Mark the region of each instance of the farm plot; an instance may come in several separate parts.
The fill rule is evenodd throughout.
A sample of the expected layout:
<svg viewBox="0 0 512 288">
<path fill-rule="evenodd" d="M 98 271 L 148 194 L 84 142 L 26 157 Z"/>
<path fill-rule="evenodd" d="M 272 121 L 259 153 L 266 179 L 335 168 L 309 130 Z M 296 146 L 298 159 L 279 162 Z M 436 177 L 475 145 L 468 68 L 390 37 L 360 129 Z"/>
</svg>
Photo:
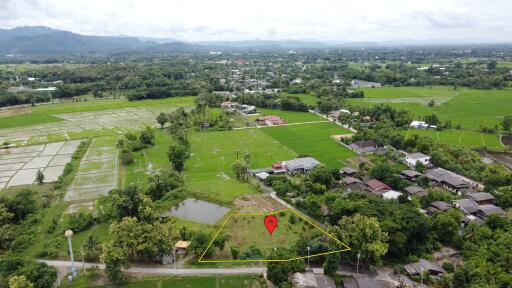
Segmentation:
<svg viewBox="0 0 512 288">
<path fill-rule="evenodd" d="M 87 131 L 111 131 L 111 135 L 121 131 L 142 128 L 147 125 L 156 125 L 155 117 L 162 111 L 168 112 L 184 105 L 164 104 L 161 105 L 124 108 L 106 110 L 55 114 L 51 117 L 56 117 L 63 121 L 29 126 L 10 128 L 0 130 L 0 143 L 7 141 L 13 143 L 19 143 L 23 144 L 31 142 L 35 142 L 40 143 L 49 142 L 55 138 L 59 139 L 86 138 L 92 135 L 87 135 Z"/>
<path fill-rule="evenodd" d="M 447 129 L 442 131 L 428 130 L 411 130 L 404 132 L 406 137 L 413 137 L 413 135 L 426 136 L 433 138 L 437 142 L 442 144 L 453 145 L 459 146 L 467 148 L 485 148 L 495 150 L 501 150 L 505 147 L 500 143 L 498 136 L 492 134 L 488 134 L 477 132 L 463 130 L 459 130 Z"/>
<path fill-rule="evenodd" d="M 65 165 L 71 161 L 72 154 L 74 153 L 81 141 L 76 141 L 60 142 L 41 145 L 27 146 L 23 147 L 0 150 L 0 189 L 13 186 L 34 184 L 38 169 L 44 174 L 44 182 L 55 182 L 64 170 Z"/>
<path fill-rule="evenodd" d="M 400 87 L 396 88 L 388 87 L 386 88 L 371 89 L 365 90 L 365 99 L 350 99 L 349 102 L 354 105 L 371 106 L 384 102 L 395 108 L 409 110 L 416 119 L 422 119 L 423 115 L 435 114 L 439 117 L 441 121 L 451 120 L 453 127 L 459 125 L 466 130 L 479 131 L 481 126 L 492 128 L 500 123 L 503 117 L 510 114 L 510 107 L 512 107 L 512 89 L 492 90 L 477 90 L 464 88 L 457 90 L 453 90 L 448 87 L 435 87 L 431 89 L 420 87 Z M 436 97 L 452 97 L 447 101 L 435 101 Z M 433 108 L 425 104 L 434 99 L 435 104 Z"/>
<path fill-rule="evenodd" d="M 341 144 L 337 142 L 330 136 L 344 134 L 350 134 L 353 133 L 332 123 L 313 123 L 307 124 L 273 127 L 267 127 L 260 130 L 293 150 L 298 154 L 306 154 L 315 158 L 326 165 L 330 168 L 340 168 L 345 159 L 356 156 L 356 154 Z"/>
<path fill-rule="evenodd" d="M 297 157 L 297 153 L 261 131 L 266 129 L 252 129 L 196 133 L 190 133 L 189 138 L 191 145 L 191 158 L 187 160 L 185 167 L 185 185 L 201 199 L 205 199 L 223 203 L 231 203 L 237 198 L 243 195 L 258 193 L 255 187 L 247 183 L 240 182 L 236 179 L 231 166 L 236 159 L 243 157 L 246 152 L 251 153 L 251 168 L 269 167 L 272 163 Z"/>
<path fill-rule="evenodd" d="M 64 200 L 68 201 L 97 199 L 99 196 L 106 195 L 111 190 L 117 187 L 118 171 L 117 167 L 118 162 L 116 143 L 116 137 L 109 138 L 104 137 L 94 139 L 91 145 L 81 161 L 78 171 L 74 179 L 65 196 Z"/>
</svg>

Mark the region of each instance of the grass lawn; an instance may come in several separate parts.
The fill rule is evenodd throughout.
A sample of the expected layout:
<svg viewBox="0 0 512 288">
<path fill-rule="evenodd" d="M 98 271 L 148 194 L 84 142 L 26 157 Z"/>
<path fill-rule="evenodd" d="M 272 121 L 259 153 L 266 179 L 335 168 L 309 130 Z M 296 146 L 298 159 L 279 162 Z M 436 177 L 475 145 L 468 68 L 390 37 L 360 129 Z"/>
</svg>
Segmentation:
<svg viewBox="0 0 512 288">
<path fill-rule="evenodd" d="M 278 116 L 288 121 L 288 123 L 299 123 L 304 122 L 321 121 L 325 121 L 325 119 L 315 114 L 308 112 L 303 112 L 287 111 L 276 109 L 268 109 L 258 108 L 262 115 L 271 116 Z M 261 116 L 252 116 L 251 116 L 252 119 L 255 119 Z"/>
<path fill-rule="evenodd" d="M 168 160 L 167 153 L 168 146 L 172 139 L 163 129 L 155 129 L 155 146 L 133 153 L 134 162 L 126 167 L 125 170 L 124 177 L 122 177 L 122 187 L 127 187 L 128 184 L 132 183 L 136 183 L 139 185 L 145 185 L 148 177 L 151 176 L 151 171 L 156 171 L 170 168 L 170 164 Z"/>
<path fill-rule="evenodd" d="M 33 125 L 61 121 L 65 120 L 54 116 L 56 114 L 79 112 L 96 111 L 133 107 L 149 106 L 178 107 L 185 107 L 192 106 L 194 101 L 195 97 L 177 97 L 175 98 L 157 99 L 153 100 L 131 101 L 124 99 L 114 99 L 96 100 L 77 102 L 60 103 L 56 104 L 39 105 L 31 109 L 30 113 L 16 115 L 0 118 L 0 129 Z"/>
<path fill-rule="evenodd" d="M 406 137 L 412 137 L 413 135 L 428 136 L 433 138 L 440 143 L 444 144 L 453 145 L 457 145 L 468 148 L 481 148 L 485 147 L 489 149 L 500 150 L 504 148 L 499 141 L 499 139 L 496 135 L 470 131 L 449 129 L 449 130 L 438 131 L 432 130 L 424 130 L 412 129 L 405 132 Z"/>
<path fill-rule="evenodd" d="M 344 159 L 355 156 L 356 154 L 331 138 L 332 135 L 347 134 L 352 134 L 349 130 L 340 127 L 332 123 L 315 123 L 311 124 L 295 125 L 275 127 L 269 127 L 261 129 L 265 133 L 287 146 L 298 154 L 306 154 L 315 158 L 326 165 L 330 168 L 340 168 Z"/>
<path fill-rule="evenodd" d="M 316 105 L 319 99 L 315 96 L 311 94 L 295 94 L 285 93 L 281 93 L 280 96 L 285 97 L 298 97 L 304 103 L 308 105 Z"/>
<path fill-rule="evenodd" d="M 511 115 L 512 99 L 512 89 L 494 90 L 478 90 L 463 88 L 456 91 L 448 87 L 434 87 L 430 90 L 422 87 L 386 87 L 382 88 L 369 89 L 364 95 L 368 98 L 360 99 L 350 99 L 349 102 L 354 105 L 360 105 L 367 106 L 376 105 L 375 100 L 382 100 L 388 104 L 396 108 L 409 110 L 417 120 L 425 115 L 434 113 L 439 117 L 441 121 L 452 120 L 452 126 L 461 125 L 463 129 L 477 131 L 482 126 L 493 127 L 501 122 L 502 116 Z M 444 103 L 437 102 L 433 108 L 426 105 L 430 99 L 427 92 L 433 97 L 453 97 Z M 389 99 L 396 99 L 402 97 L 402 102 L 393 102 Z M 455 97 L 454 93 L 459 93 Z"/>
<path fill-rule="evenodd" d="M 151 287 L 174 288 L 262 288 L 267 287 L 264 280 L 261 276 L 253 275 L 241 275 L 219 276 L 204 276 L 170 277 L 145 277 L 141 279 L 137 279 L 114 285 L 101 285 L 96 284 L 97 280 L 97 275 L 86 275 L 84 276 L 79 276 L 74 282 L 68 283 L 67 281 L 63 280 L 61 287 L 79 288 L 92 287 L 120 287 L 147 288 Z"/>
<path fill-rule="evenodd" d="M 189 134 L 189 140 L 191 144 L 191 158 L 187 160 L 185 167 L 185 182 L 187 187 L 200 197 L 207 200 L 211 200 L 225 204 L 231 204 L 238 196 L 257 193 L 256 188 L 248 183 L 243 183 L 235 179 L 231 167 L 237 156 L 236 151 L 239 151 L 239 158 L 243 157 L 244 153 L 248 152 L 252 155 L 251 168 L 269 167 L 272 163 L 296 157 L 298 154 L 258 129 L 246 129 L 244 130 L 237 130 L 214 132 L 193 132 Z"/>
<path fill-rule="evenodd" d="M 273 162 L 297 157 L 296 153 L 264 133 L 259 129 L 246 129 L 244 130 L 237 130 L 209 132 L 190 132 L 189 139 L 191 146 L 191 158 L 186 161 L 184 175 L 186 187 L 194 193 L 194 197 L 229 205 L 238 197 L 247 194 L 254 194 L 258 192 L 255 187 L 247 183 L 243 183 L 235 179 L 231 167 L 232 163 L 236 160 L 236 151 L 240 151 L 238 156 L 242 158 L 245 152 L 249 152 L 252 156 L 251 168 L 269 167 Z M 170 167 L 167 156 L 168 145 L 173 139 L 163 131 L 157 128 L 155 146 L 143 150 L 134 154 L 134 163 L 125 168 L 120 181 L 126 186 L 130 183 L 137 183 L 143 185 L 146 180 L 152 172 Z"/>
<path fill-rule="evenodd" d="M 278 225 L 271 236 L 263 224 L 264 216 L 231 215 L 221 232 L 229 237 L 226 242 L 224 250 L 220 252 L 218 248 L 211 248 L 214 252 L 213 257 L 209 258 L 205 258 L 202 260 L 231 260 L 230 246 L 239 246 L 241 254 L 248 248 L 253 245 L 263 252 L 263 258 L 258 258 L 254 260 L 262 260 L 267 258 L 274 248 L 279 247 L 292 247 L 300 238 L 307 238 L 316 234 L 323 233 L 307 222 L 290 211 L 285 211 L 274 215 L 278 218 Z M 292 214 L 295 219 L 294 225 L 290 223 L 290 218 Z M 265 214 L 261 209 L 257 212 L 252 213 Z"/>
<path fill-rule="evenodd" d="M 365 94 L 365 98 L 399 98 L 434 97 L 453 97 L 457 95 L 459 91 L 451 89 L 453 87 L 434 86 L 430 88 L 428 87 L 391 87 L 371 88 L 367 88 L 363 89 Z"/>
</svg>

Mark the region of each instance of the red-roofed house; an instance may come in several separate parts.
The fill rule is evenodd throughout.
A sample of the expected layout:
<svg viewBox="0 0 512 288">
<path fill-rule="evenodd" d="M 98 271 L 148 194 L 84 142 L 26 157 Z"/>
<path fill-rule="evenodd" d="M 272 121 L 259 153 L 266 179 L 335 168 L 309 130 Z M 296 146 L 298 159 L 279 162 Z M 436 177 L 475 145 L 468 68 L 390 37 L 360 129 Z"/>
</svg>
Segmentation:
<svg viewBox="0 0 512 288">
<path fill-rule="evenodd" d="M 274 173 L 283 173 L 287 171 L 286 166 L 283 162 L 272 163 L 272 168 Z"/>
<path fill-rule="evenodd" d="M 389 186 L 382 182 L 376 179 L 370 179 L 372 180 L 368 180 L 365 184 L 375 193 L 377 193 L 389 191 L 392 189 Z"/>
<path fill-rule="evenodd" d="M 266 126 L 277 125 L 286 124 L 287 122 L 286 120 L 281 118 L 277 116 L 262 116 L 264 117 L 260 117 L 257 119 L 256 120 L 259 125 L 268 125 Z"/>
</svg>

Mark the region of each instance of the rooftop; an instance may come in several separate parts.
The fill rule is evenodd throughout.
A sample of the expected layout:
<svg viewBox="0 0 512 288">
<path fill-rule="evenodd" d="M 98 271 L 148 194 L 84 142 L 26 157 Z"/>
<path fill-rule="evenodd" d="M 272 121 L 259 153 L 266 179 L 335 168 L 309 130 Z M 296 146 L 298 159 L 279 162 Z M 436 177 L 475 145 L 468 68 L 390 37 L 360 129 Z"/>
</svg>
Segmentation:
<svg viewBox="0 0 512 288">
<path fill-rule="evenodd" d="M 407 155 L 409 158 L 414 159 L 423 159 L 421 158 L 431 157 L 429 156 L 419 152 L 415 152 L 417 153 L 412 153 Z"/>
<path fill-rule="evenodd" d="M 320 164 L 321 164 L 319 161 L 312 157 L 304 157 L 302 158 L 298 158 L 290 160 L 284 161 L 285 165 L 286 163 L 287 168 L 293 170 L 303 168 L 307 169 L 311 169 L 315 167 Z"/>
<path fill-rule="evenodd" d="M 191 243 L 191 241 L 185 241 L 181 240 L 179 241 L 175 244 L 175 248 L 185 249 L 188 248 L 188 247 Z"/>
<path fill-rule="evenodd" d="M 366 186 L 367 184 L 372 190 L 377 192 L 382 191 L 387 191 L 392 189 L 389 186 L 382 182 L 376 179 L 371 179 L 366 182 Z"/>
<path fill-rule="evenodd" d="M 495 200 L 495 198 L 492 194 L 485 192 L 479 192 L 475 193 L 471 193 L 467 195 L 467 196 L 475 201 L 480 202 L 478 201 Z"/>
</svg>

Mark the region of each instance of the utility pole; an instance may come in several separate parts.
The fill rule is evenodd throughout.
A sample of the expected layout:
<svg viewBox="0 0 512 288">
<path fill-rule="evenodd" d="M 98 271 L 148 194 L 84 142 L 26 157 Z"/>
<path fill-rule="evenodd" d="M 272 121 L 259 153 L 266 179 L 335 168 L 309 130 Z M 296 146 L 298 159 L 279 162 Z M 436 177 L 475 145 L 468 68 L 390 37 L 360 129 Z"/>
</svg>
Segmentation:
<svg viewBox="0 0 512 288">
<path fill-rule="evenodd" d="M 81 250 L 82 262 L 82 266 L 84 273 L 85 271 L 85 262 L 83 249 L 83 245 L 81 245 L 80 250 Z"/>
<path fill-rule="evenodd" d="M 358 252 L 357 257 L 357 264 L 356 273 L 356 277 L 358 277 L 359 266 L 360 256 L 360 252 Z"/>
<path fill-rule="evenodd" d="M 69 251 L 71 259 L 72 265 L 72 278 L 75 278 L 77 275 L 76 266 L 74 261 L 74 257 L 72 247 L 72 241 L 73 231 L 71 230 L 66 230 L 65 233 L 65 237 L 69 238 L 68 239 Z"/>
<path fill-rule="evenodd" d="M 310 252 L 311 248 L 309 245 L 307 246 L 308 256 L 307 260 L 308 264 L 308 270 L 310 270 Z"/>
<path fill-rule="evenodd" d="M 424 269 L 425 268 L 421 267 L 420 282 L 420 288 L 424 287 L 423 286 L 423 273 Z"/>
</svg>

